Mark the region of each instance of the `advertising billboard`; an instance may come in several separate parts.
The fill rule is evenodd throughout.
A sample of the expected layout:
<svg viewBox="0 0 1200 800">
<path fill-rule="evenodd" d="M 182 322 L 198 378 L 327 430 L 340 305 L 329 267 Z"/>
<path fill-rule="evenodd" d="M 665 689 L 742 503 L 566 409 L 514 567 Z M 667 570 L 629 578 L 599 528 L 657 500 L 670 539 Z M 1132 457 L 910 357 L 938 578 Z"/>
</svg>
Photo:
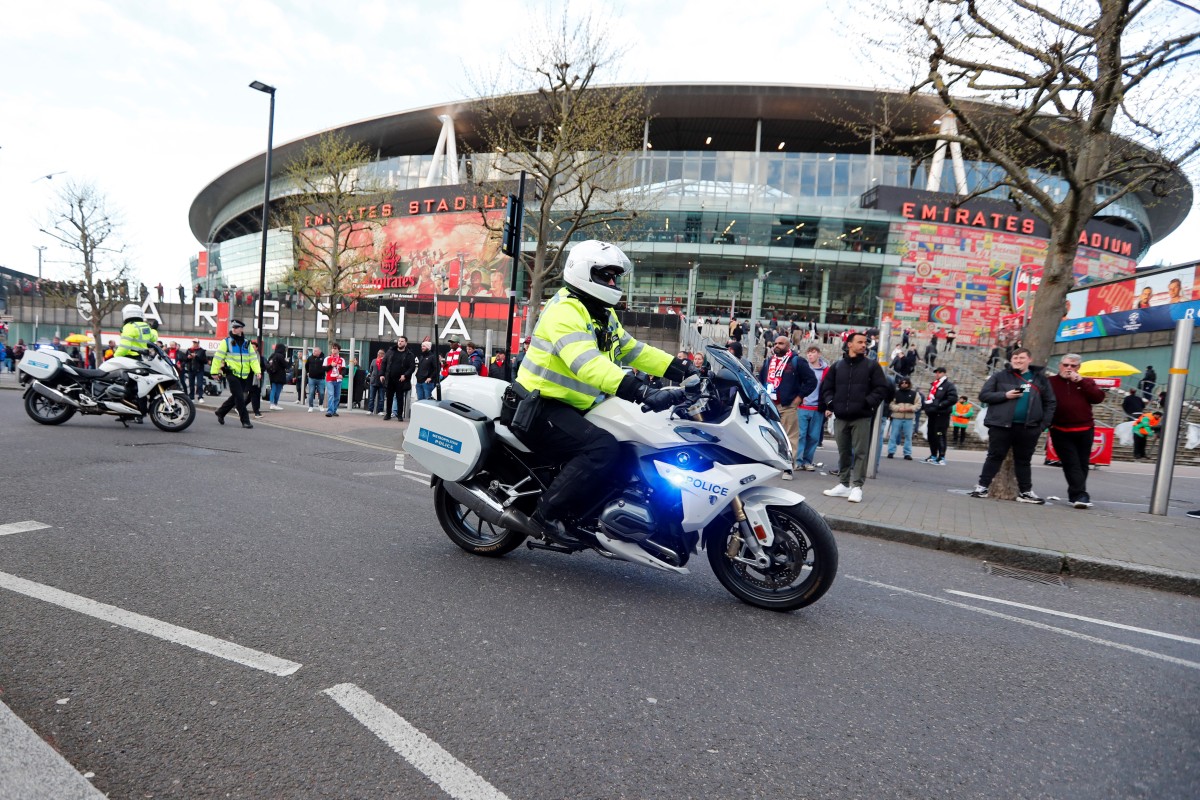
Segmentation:
<svg viewBox="0 0 1200 800">
<path fill-rule="evenodd" d="M 352 264 L 353 286 L 343 293 L 356 297 L 387 295 L 414 296 L 452 295 L 465 301 L 483 298 L 507 298 L 512 260 L 500 253 L 501 229 L 507 197 L 482 192 L 469 184 L 408 191 L 394 195 L 387 201 L 339 213 L 336 220 L 317 214 L 307 215 L 300 235 L 308 241 L 304 247 L 318 260 L 331 246 L 335 228 L 345 237 L 345 246 L 352 254 L 343 257 L 343 264 Z"/>
<path fill-rule="evenodd" d="M 1064 320 L 1060 323 L 1056 338 L 1059 342 L 1115 335 L 1173 329 L 1178 319 L 1195 318 L 1200 311 L 1200 264 L 1191 264 L 1134 276 L 1123 280 L 1078 289 L 1067 294 L 1068 308 Z"/>
<path fill-rule="evenodd" d="M 900 255 L 900 266 L 883 279 L 884 312 L 900 325 L 922 332 L 955 327 L 961 344 L 991 343 L 1002 330 L 1002 317 L 1027 314 L 1026 303 L 1034 304 L 1048 245 L 1047 240 L 1038 236 L 935 222 L 906 221 L 892 224 L 890 236 Z M 1074 266 L 1076 283 L 1091 283 L 1134 273 L 1134 260 L 1091 246 L 1080 246 Z"/>
</svg>

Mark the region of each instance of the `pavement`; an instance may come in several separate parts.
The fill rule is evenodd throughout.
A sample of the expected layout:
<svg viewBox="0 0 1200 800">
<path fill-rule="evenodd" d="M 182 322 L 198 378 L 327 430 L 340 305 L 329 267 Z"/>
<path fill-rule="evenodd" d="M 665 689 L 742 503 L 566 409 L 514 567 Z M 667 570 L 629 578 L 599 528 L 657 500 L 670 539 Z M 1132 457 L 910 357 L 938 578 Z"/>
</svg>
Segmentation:
<svg viewBox="0 0 1200 800">
<path fill-rule="evenodd" d="M 866 482 L 863 502 L 855 504 L 821 494 L 838 482 L 827 471 L 797 472 L 795 480 L 778 484 L 799 493 L 828 520 L 834 531 L 858 534 L 975 557 L 991 562 L 1068 577 L 1117 581 L 1200 597 L 1200 521 L 1184 516 L 1187 510 L 1200 507 L 1200 468 L 1183 466 L 1174 469 L 1168 515 L 1148 514 L 1155 464 L 1122 462 L 1091 472 L 1088 485 L 1096 507 L 1080 511 L 1055 498 L 1066 493 L 1061 470 L 1034 462 L 1034 489 L 1049 501 L 1043 506 L 968 497 L 984 457 L 981 450 L 951 450 L 945 468 L 921 463 L 927 449 L 914 446 L 914 460 L 882 459 L 878 476 Z M 64 759 L 0 701 L 0 775 L 0 798 L 102 796 Z M 399 454 L 407 424 L 354 409 L 342 409 L 337 417 L 325 417 L 323 409 L 308 413 L 288 387 L 280 411 L 270 411 L 263 402 L 263 418 L 253 420 L 256 430 L 239 431 L 245 437 L 270 436 L 263 428 L 282 428 Z M 224 398 L 207 398 L 193 426 L 216 426 L 212 414 Z M 822 446 L 816 458 L 827 465 L 836 464 L 836 451 Z M 13 375 L 0 374 L 0 389 L 19 389 Z"/>
</svg>

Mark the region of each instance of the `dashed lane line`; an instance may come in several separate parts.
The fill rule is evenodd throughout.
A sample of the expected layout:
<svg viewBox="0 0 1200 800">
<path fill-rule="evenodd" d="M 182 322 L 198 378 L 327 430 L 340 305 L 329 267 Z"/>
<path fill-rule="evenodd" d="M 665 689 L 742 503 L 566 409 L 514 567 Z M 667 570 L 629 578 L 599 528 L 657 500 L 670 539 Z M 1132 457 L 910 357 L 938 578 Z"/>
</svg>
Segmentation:
<svg viewBox="0 0 1200 800">
<path fill-rule="evenodd" d="M 1096 644 L 1145 656 L 1170 663 L 1194 669 L 1200 670 L 1200 663 L 1179 658 L 1065 629 L 983 608 L 978 607 L 900 587 L 853 576 L 845 575 L 846 579 L 888 590 L 920 598 L 1001 619 L 1042 630 L 1059 634 Z"/>
<path fill-rule="evenodd" d="M 403 758 L 456 800 L 509 800 L 505 795 L 394 711 L 381 703 L 369 693 L 352 683 L 343 683 L 327 689 L 323 692 Z"/>
<path fill-rule="evenodd" d="M 17 522 L 0 525 L 0 536 L 40 530 L 52 527 L 50 525 L 30 520 L 28 521 Z"/>
<path fill-rule="evenodd" d="M 301 664 L 146 616 L 5 573 L 0 572 L 0 588 L 8 590 L 177 644 L 278 676 L 288 676 L 300 669 Z"/>
</svg>

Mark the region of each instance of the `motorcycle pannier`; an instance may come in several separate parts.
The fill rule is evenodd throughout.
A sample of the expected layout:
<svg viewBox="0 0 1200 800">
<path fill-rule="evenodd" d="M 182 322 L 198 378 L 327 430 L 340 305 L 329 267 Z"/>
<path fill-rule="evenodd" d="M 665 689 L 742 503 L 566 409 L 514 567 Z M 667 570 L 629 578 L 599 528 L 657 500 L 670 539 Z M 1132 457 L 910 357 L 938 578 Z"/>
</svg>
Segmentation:
<svg viewBox="0 0 1200 800">
<path fill-rule="evenodd" d="M 487 415 L 463 403 L 446 400 L 440 401 L 428 400 L 412 404 L 411 418 L 402 448 L 435 475 L 447 481 L 458 482 L 473 475 L 485 461 L 489 452 L 492 433 L 492 424 Z"/>
<path fill-rule="evenodd" d="M 23 372 L 39 380 L 44 380 L 49 378 L 58 371 L 62 363 L 68 359 L 67 353 L 46 348 L 39 350 L 27 350 L 20 363 L 20 367 Z"/>
</svg>

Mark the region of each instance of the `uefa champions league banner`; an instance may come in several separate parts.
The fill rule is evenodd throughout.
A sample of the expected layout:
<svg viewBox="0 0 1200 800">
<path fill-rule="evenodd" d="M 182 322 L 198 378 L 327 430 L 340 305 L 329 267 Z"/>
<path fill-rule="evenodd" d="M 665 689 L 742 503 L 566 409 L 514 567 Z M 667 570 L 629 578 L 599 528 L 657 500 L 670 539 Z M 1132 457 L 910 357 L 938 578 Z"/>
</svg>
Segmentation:
<svg viewBox="0 0 1200 800">
<path fill-rule="evenodd" d="M 1200 311 L 1200 300 L 1143 308 L 1107 314 L 1066 319 L 1060 323 L 1056 337 L 1057 342 L 1069 341 L 1115 335 L 1167 330 L 1173 329 L 1178 320 L 1189 318 L 1195 319 Z"/>
</svg>

